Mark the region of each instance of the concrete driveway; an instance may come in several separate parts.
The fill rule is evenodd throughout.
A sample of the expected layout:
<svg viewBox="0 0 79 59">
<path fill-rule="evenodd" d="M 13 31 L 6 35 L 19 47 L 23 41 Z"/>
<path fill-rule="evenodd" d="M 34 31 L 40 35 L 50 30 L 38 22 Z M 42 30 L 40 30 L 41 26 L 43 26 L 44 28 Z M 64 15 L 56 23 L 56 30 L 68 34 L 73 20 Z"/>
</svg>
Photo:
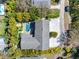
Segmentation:
<svg viewBox="0 0 79 59">
<path fill-rule="evenodd" d="M 50 48 L 52 48 L 56 47 L 60 45 L 60 42 L 58 42 L 60 34 L 60 17 L 54 19 L 53 20 L 52 18 L 49 24 L 49 32 L 57 32 L 58 34 L 56 38 L 51 37 L 49 40 L 50 40 L 49 43 Z"/>
<path fill-rule="evenodd" d="M 59 4 L 55 6 L 51 6 L 51 9 L 56 9 L 54 8 L 59 9 L 60 9 L 60 16 L 57 18 L 51 19 L 51 20 L 49 24 L 49 32 L 57 32 L 58 34 L 56 38 L 52 38 L 54 37 L 50 38 L 49 44 L 50 43 L 49 45 L 51 49 L 52 48 L 56 47 L 60 45 L 60 42 L 58 42 L 60 34 L 64 32 L 65 28 L 64 30 L 64 4 L 65 0 L 60 0 L 60 3 Z"/>
</svg>

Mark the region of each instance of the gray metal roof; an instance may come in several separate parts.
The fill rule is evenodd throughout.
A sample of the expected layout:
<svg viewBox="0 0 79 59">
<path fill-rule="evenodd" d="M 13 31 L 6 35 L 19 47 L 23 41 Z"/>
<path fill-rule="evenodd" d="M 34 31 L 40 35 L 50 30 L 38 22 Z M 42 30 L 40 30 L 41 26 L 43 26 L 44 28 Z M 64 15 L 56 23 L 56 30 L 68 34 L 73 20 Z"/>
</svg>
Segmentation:
<svg viewBox="0 0 79 59">
<path fill-rule="evenodd" d="M 32 5 L 33 5 L 39 8 L 45 8 L 43 7 L 50 8 L 51 4 L 51 0 L 32 0 Z"/>
<path fill-rule="evenodd" d="M 49 21 L 47 20 L 37 20 L 35 23 L 35 38 L 40 42 L 40 46 L 36 49 L 41 50 L 45 50 L 49 48 Z"/>
<path fill-rule="evenodd" d="M 36 40 L 38 39 L 36 39 L 30 35 L 28 34 L 23 33 L 22 35 L 21 33 L 21 49 L 35 49 L 41 44 Z"/>
</svg>

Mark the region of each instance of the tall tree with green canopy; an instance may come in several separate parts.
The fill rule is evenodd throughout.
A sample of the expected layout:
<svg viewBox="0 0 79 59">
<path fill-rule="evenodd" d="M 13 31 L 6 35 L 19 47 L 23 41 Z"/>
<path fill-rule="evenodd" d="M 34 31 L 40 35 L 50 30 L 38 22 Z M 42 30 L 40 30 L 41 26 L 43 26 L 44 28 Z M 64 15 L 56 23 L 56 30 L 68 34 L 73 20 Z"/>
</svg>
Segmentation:
<svg viewBox="0 0 79 59">
<path fill-rule="evenodd" d="M 30 18 L 33 20 L 39 19 L 38 9 L 35 7 L 31 7 L 29 10 Z"/>
</svg>

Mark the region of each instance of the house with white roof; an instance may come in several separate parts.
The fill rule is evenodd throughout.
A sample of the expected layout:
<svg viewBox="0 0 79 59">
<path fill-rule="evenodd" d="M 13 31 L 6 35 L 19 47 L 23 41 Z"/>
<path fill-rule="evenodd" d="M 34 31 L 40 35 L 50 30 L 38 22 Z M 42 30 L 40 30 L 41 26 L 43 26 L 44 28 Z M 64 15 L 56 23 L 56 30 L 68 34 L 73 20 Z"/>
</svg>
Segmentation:
<svg viewBox="0 0 79 59">
<path fill-rule="evenodd" d="M 45 8 L 50 8 L 51 4 L 51 0 L 31 0 L 32 5 L 37 7 L 38 8 L 42 8 L 47 7 Z"/>
</svg>

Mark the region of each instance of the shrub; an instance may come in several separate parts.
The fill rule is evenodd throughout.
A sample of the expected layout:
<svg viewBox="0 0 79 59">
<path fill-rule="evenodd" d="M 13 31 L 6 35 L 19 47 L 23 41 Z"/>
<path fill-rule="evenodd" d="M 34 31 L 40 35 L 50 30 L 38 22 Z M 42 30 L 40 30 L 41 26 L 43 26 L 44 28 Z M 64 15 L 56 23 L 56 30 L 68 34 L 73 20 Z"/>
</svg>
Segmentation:
<svg viewBox="0 0 79 59">
<path fill-rule="evenodd" d="M 50 56 L 58 54 L 61 52 L 61 48 L 59 47 L 55 47 L 57 48 L 50 48 L 46 50 L 39 50 L 31 49 L 21 50 L 22 54 L 22 56 L 30 56 L 28 57 L 37 56 Z"/>
<path fill-rule="evenodd" d="M 56 38 L 58 33 L 56 32 L 50 32 L 50 37 L 52 37 Z"/>
<path fill-rule="evenodd" d="M 54 5 L 58 4 L 59 0 L 51 0 L 51 3 Z"/>
</svg>

